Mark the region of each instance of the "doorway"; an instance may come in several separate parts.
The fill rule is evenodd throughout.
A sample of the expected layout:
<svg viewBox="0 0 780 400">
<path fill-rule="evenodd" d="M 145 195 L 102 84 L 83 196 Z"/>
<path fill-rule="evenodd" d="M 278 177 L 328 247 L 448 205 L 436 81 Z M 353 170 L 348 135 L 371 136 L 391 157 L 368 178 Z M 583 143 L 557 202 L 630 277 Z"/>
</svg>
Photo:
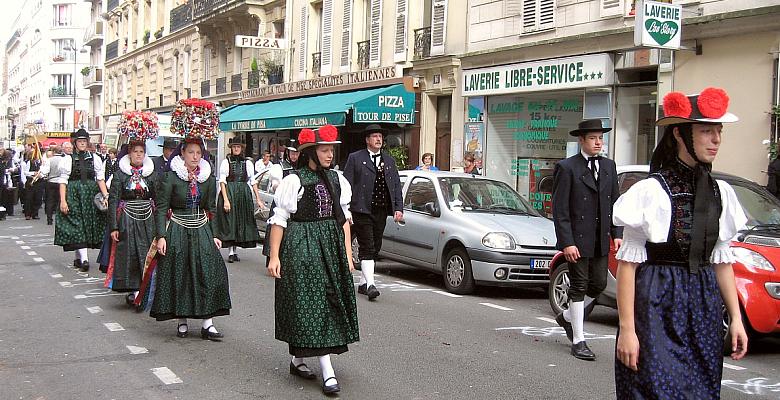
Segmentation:
<svg viewBox="0 0 780 400">
<path fill-rule="evenodd" d="M 436 141 L 435 164 L 440 170 L 445 171 L 450 170 L 451 127 L 451 95 L 437 97 L 436 102 Z"/>
</svg>

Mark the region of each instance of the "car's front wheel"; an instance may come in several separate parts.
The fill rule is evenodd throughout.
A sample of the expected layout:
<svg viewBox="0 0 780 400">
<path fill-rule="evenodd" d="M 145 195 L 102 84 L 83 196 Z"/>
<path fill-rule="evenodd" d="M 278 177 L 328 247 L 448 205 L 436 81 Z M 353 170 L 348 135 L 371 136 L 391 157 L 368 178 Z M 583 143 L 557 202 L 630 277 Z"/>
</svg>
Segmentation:
<svg viewBox="0 0 780 400">
<path fill-rule="evenodd" d="M 549 301 L 553 312 L 556 316 L 568 308 L 568 291 L 570 286 L 569 271 L 569 264 L 565 262 L 564 263 L 555 267 L 551 276 L 547 292 Z M 584 318 L 587 320 L 589 316 L 596 304 L 596 301 L 594 301 L 584 309 Z"/>
<path fill-rule="evenodd" d="M 460 247 L 454 247 L 448 251 L 444 259 L 443 272 L 443 276 L 446 289 L 450 292 L 457 294 L 469 294 L 473 292 L 475 287 L 471 266 L 470 258 L 464 248 Z"/>
</svg>

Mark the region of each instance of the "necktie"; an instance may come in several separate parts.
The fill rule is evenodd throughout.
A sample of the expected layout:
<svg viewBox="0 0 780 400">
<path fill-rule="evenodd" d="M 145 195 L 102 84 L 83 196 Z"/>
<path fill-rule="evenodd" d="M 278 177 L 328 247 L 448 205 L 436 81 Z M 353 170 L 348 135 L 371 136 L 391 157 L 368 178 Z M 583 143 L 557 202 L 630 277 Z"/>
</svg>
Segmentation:
<svg viewBox="0 0 780 400">
<path fill-rule="evenodd" d="M 379 167 L 379 162 L 378 160 L 381 154 L 374 154 L 372 155 L 371 155 L 373 163 L 374 163 L 375 167 Z"/>
<path fill-rule="evenodd" d="M 594 156 L 592 157 L 588 157 L 588 163 L 589 161 L 591 171 L 595 181 L 598 182 L 598 176 L 597 163 L 601 158 L 601 156 Z"/>
</svg>

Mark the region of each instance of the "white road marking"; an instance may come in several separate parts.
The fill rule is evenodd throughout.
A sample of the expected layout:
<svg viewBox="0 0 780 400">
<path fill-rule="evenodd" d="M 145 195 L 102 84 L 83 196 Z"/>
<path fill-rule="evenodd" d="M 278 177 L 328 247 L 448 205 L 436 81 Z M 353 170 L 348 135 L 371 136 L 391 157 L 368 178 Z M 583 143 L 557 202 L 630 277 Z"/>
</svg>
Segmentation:
<svg viewBox="0 0 780 400">
<path fill-rule="evenodd" d="M 25 245 L 19 247 L 23 250 L 30 250 L 30 246 L 23 246 Z M 20 242 L 23 243 L 25 242 Z"/>
<path fill-rule="evenodd" d="M 513 311 L 513 309 L 511 308 L 505 307 L 498 305 L 490 303 L 478 303 L 481 305 L 493 308 L 504 311 Z"/>
<path fill-rule="evenodd" d="M 393 292 L 402 292 L 421 291 L 434 291 L 434 289 L 428 288 L 403 288 L 399 289 L 392 289 Z"/>
<path fill-rule="evenodd" d="M 102 312 L 102 308 L 98 306 L 95 306 L 91 307 L 86 307 L 87 310 L 92 314 L 96 314 Z"/>
<path fill-rule="evenodd" d="M 404 285 L 413 287 L 417 287 L 418 285 L 410 283 L 403 281 L 397 280 L 396 283 Z"/>
<path fill-rule="evenodd" d="M 164 384 L 168 385 L 176 383 L 183 383 L 183 381 L 178 377 L 169 369 L 166 367 L 159 367 L 157 368 L 152 368 L 151 370 Z"/>
<path fill-rule="evenodd" d="M 126 348 L 129 350 L 131 354 L 146 354 L 148 353 L 148 349 L 141 347 L 127 345 Z"/>
<path fill-rule="evenodd" d="M 71 282 L 67 281 L 59 281 L 61 282 L 57 282 L 63 287 L 71 287 L 74 285 Z"/>
<path fill-rule="evenodd" d="M 463 296 L 447 292 L 436 290 L 435 290 L 431 293 L 434 293 L 450 297 L 454 298 L 458 298 L 463 297 Z"/>
<path fill-rule="evenodd" d="M 108 322 L 110 323 L 106 323 L 102 324 L 110 331 L 113 332 L 120 331 L 124 331 L 125 329 L 118 323 L 112 322 Z"/>
<path fill-rule="evenodd" d="M 107 293 L 105 294 L 97 294 L 83 295 L 85 294 L 74 295 L 74 299 L 83 299 L 97 297 L 115 296 L 124 295 L 124 293 Z"/>
<path fill-rule="evenodd" d="M 16 236 L 12 236 L 11 239 L 16 240 L 20 239 L 20 238 Z"/>
<path fill-rule="evenodd" d="M 495 328 L 496 331 L 513 330 L 518 330 L 523 334 L 529 336 L 545 337 L 558 336 L 565 336 L 565 330 L 561 327 L 557 326 L 553 327 L 548 327 L 518 326 L 514 326 L 512 327 L 505 327 Z M 606 335 L 584 332 L 585 339 L 590 340 L 616 340 L 616 335 Z"/>
<path fill-rule="evenodd" d="M 16 244 L 23 244 L 26 242 L 22 241 L 16 241 Z"/>
<path fill-rule="evenodd" d="M 38 255 L 37 252 L 33 251 L 29 251 L 28 250 L 27 255 L 33 256 Z"/>
<path fill-rule="evenodd" d="M 535 317 L 538 319 L 543 321 L 548 322 L 552 324 L 557 324 L 557 323 L 554 319 L 546 317 Z"/>
<path fill-rule="evenodd" d="M 724 362 L 723 365 L 724 368 L 728 368 L 729 369 L 739 371 L 744 370 L 747 368 L 735 365 L 734 365 Z"/>
<path fill-rule="evenodd" d="M 62 274 L 50 274 L 51 277 L 55 279 L 58 279 L 63 277 Z"/>
<path fill-rule="evenodd" d="M 33 261 L 38 262 L 45 262 L 45 260 L 43 258 L 39 257 L 35 257 L 34 256 Z"/>
</svg>

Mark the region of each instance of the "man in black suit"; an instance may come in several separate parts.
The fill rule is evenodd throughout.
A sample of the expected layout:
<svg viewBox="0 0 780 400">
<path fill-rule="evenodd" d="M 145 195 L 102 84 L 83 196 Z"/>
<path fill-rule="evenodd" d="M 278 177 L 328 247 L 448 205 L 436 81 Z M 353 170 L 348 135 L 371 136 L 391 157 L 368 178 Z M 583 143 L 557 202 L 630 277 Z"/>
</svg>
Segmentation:
<svg viewBox="0 0 780 400">
<path fill-rule="evenodd" d="M 553 216 L 557 239 L 557 248 L 562 251 L 569 264 L 570 287 L 568 292 L 569 306 L 566 311 L 556 316 L 556 320 L 565 330 L 572 343 L 571 354 L 577 358 L 587 360 L 595 360 L 595 355 L 588 347 L 584 339 L 584 311 L 598 296 L 605 289 L 610 245 L 609 240 L 613 240 L 617 249 L 622 243 L 622 229 L 612 224 L 612 208 L 619 195 L 615 162 L 599 155 L 603 144 L 603 134 L 612 129 L 603 127 L 599 119 L 581 121 L 577 129 L 569 133 L 578 137 L 581 152 L 560 162 L 555 166 L 552 204 Z"/>
<path fill-rule="evenodd" d="M 385 130 L 378 123 L 366 126 L 364 132 L 367 148 L 350 154 L 344 170 L 344 175 L 352 187 L 352 196 L 350 207 L 353 218 L 353 231 L 358 239 L 361 276 L 358 293 L 366 295 L 369 300 L 374 300 L 380 293 L 375 286 L 374 277 L 375 263 L 382 245 L 382 238 L 387 216 L 392 216 L 395 222 L 403 221 L 403 204 L 400 179 L 394 159 L 386 152 L 382 151 Z"/>
<path fill-rule="evenodd" d="M 153 158 L 153 162 L 155 167 L 155 171 L 159 174 L 164 173 L 167 164 L 173 152 L 179 144 L 177 140 L 173 138 L 165 137 L 162 145 L 160 145 L 163 149 L 163 155 Z"/>
</svg>

